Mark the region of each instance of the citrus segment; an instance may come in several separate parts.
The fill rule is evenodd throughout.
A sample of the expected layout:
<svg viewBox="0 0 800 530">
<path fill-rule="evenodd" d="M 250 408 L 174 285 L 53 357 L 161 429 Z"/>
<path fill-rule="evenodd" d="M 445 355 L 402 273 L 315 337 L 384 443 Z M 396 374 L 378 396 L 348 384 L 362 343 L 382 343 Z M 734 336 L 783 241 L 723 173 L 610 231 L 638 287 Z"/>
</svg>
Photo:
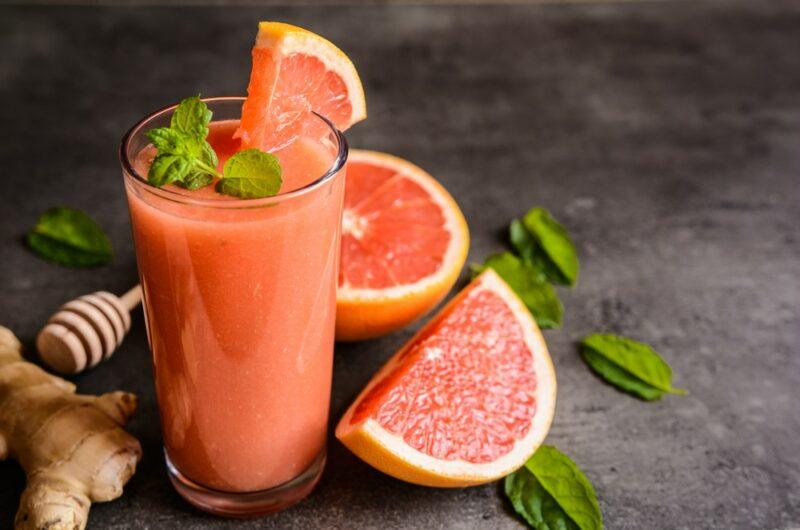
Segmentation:
<svg viewBox="0 0 800 530">
<path fill-rule="evenodd" d="M 424 314 L 443 298 L 455 282 L 466 258 L 469 237 L 465 220 L 455 201 L 433 177 L 415 165 L 391 155 L 369 151 L 351 150 L 348 162 L 342 230 L 342 246 L 337 305 L 337 340 L 354 340 L 368 338 L 394 331 Z"/>
<path fill-rule="evenodd" d="M 380 470 L 402 480 L 429 486 L 456 487 L 485 483 L 504 476 L 523 464 L 542 442 L 547 433 L 554 414 L 556 380 L 548 351 L 537 326 L 524 305 L 495 272 L 486 270 L 441 311 L 380 370 L 344 415 L 336 429 L 336 436 L 359 457 Z"/>
<path fill-rule="evenodd" d="M 363 88 L 355 68 L 349 58 L 334 45 L 322 37 L 302 28 L 283 23 L 261 22 L 252 55 L 253 63 L 247 98 L 243 106 L 241 125 L 236 135 L 242 139 L 243 148 L 257 148 L 267 151 L 275 150 L 301 136 L 313 136 L 317 127 L 321 135 L 325 130 L 318 121 L 308 115 L 314 111 L 332 121 L 337 128 L 344 130 L 367 116 Z"/>
</svg>

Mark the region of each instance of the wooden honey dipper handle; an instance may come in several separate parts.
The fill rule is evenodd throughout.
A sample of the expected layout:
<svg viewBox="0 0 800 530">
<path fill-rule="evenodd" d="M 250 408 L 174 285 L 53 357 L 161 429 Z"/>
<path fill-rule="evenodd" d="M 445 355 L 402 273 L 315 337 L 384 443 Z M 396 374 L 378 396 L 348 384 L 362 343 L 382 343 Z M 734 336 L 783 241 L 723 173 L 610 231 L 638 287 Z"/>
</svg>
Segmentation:
<svg viewBox="0 0 800 530">
<path fill-rule="evenodd" d="M 55 371 L 65 374 L 74 374 L 97 365 L 101 360 L 108 359 L 120 344 L 131 325 L 130 313 L 141 301 L 142 295 L 141 286 L 137 285 L 120 297 L 108 292 L 100 291 L 80 297 L 61 306 L 39 333 L 36 340 L 36 346 L 43 361 Z"/>
<path fill-rule="evenodd" d="M 129 313 L 141 303 L 142 299 L 142 292 L 141 285 L 137 284 L 119 298 L 124 307 L 128 310 Z"/>
</svg>

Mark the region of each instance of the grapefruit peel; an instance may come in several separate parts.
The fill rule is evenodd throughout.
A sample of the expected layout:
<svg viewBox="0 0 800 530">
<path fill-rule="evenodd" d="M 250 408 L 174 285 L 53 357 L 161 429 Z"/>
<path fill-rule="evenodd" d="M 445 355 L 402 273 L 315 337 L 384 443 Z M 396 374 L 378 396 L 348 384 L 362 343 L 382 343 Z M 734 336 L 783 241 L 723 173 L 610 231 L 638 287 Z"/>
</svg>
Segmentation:
<svg viewBox="0 0 800 530">
<path fill-rule="evenodd" d="M 344 341 L 361 340 L 381 336 L 401 328 L 422 316 L 443 299 L 455 283 L 465 262 L 469 246 L 469 232 L 466 220 L 456 202 L 443 186 L 424 170 L 401 158 L 381 152 L 350 149 L 350 162 L 370 164 L 393 169 L 397 174 L 394 178 L 408 178 L 427 192 L 432 201 L 437 205 L 444 218 L 444 229 L 450 234 L 450 241 L 439 268 L 433 273 L 412 283 L 379 288 L 357 287 L 346 282 L 340 283 L 337 293 L 337 311 L 336 334 L 337 340 Z M 360 230 L 358 216 L 353 214 L 358 205 L 345 209 L 343 221 L 343 234 Z"/>
</svg>

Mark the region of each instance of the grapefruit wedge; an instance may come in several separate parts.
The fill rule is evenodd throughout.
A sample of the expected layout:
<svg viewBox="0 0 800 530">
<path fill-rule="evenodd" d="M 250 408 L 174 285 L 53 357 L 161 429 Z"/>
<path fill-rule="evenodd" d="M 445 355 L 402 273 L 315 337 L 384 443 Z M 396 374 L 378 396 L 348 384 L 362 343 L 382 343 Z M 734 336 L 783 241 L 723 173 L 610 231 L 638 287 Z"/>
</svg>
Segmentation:
<svg viewBox="0 0 800 530">
<path fill-rule="evenodd" d="M 556 395 L 556 380 L 552 363 L 540 331 L 524 304 L 495 272 L 487 269 L 448 304 L 377 373 L 341 419 L 336 429 L 336 437 L 359 457 L 381 471 L 402 480 L 422 485 L 440 487 L 462 487 L 494 481 L 522 466 L 544 440 L 553 418 Z"/>
<path fill-rule="evenodd" d="M 411 163 L 388 154 L 352 149 L 349 154 L 342 228 L 341 262 L 337 297 L 336 340 L 360 340 L 379 336 L 403 327 L 428 311 L 444 297 L 456 281 L 466 258 L 469 240 L 467 225 L 462 213 L 450 194 L 429 174 Z"/>
<path fill-rule="evenodd" d="M 261 22 L 252 55 L 253 64 L 248 89 L 248 96 L 243 106 L 240 127 L 235 135 L 242 139 L 242 148 L 256 148 L 270 152 L 289 143 L 298 136 L 312 134 L 311 127 L 320 127 L 319 121 L 310 116 L 311 112 L 319 113 L 343 131 L 366 117 L 366 106 L 363 88 L 356 69 L 348 57 L 334 45 L 322 37 L 300 27 L 278 22 Z"/>
</svg>

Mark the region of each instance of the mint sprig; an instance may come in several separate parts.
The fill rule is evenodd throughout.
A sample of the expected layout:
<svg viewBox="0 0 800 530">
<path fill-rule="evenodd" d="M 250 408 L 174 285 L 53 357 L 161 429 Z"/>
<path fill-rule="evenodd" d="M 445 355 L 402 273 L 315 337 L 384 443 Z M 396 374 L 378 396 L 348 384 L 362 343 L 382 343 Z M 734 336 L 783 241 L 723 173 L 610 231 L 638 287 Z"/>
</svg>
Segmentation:
<svg viewBox="0 0 800 530">
<path fill-rule="evenodd" d="M 182 100 L 173 113 L 169 127 L 158 128 L 148 131 L 147 135 L 157 152 L 148 172 L 148 182 L 158 188 L 172 183 L 193 191 L 220 179 L 215 189 L 220 193 L 246 199 L 263 198 L 277 194 L 282 184 L 280 163 L 274 155 L 255 149 L 248 149 L 237 153 L 226 162 L 221 173 L 217 170 L 218 160 L 217 154 L 207 140 L 212 113 L 199 97 L 195 96 Z"/>
<path fill-rule="evenodd" d="M 217 175 L 216 167 L 218 162 L 217 155 L 206 139 L 212 114 L 205 104 L 197 96 L 183 99 L 174 112 L 169 126 L 148 131 L 147 136 L 158 152 L 152 163 L 148 173 L 148 181 L 158 188 L 173 183 L 193 190 L 210 184 Z"/>
</svg>

